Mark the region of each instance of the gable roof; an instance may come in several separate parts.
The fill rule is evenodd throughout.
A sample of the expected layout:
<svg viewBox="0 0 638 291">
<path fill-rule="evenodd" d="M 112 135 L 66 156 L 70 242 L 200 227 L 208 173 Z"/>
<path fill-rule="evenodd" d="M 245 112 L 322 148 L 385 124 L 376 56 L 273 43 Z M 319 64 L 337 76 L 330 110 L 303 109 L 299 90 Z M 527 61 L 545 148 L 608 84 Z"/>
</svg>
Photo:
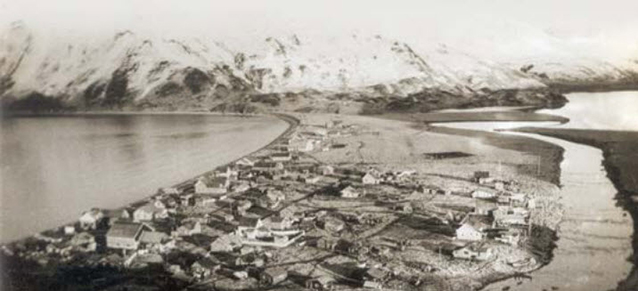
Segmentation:
<svg viewBox="0 0 638 291">
<path fill-rule="evenodd" d="M 482 215 L 468 214 L 465 218 L 462 223 L 464 225 L 468 225 L 476 229 L 477 230 L 482 230 L 486 229 L 491 228 L 492 224 L 492 218 L 488 216 L 484 215 Z"/>
<path fill-rule="evenodd" d="M 107 233 L 107 236 L 113 237 L 128 238 L 134 238 L 142 230 L 143 226 L 141 223 L 118 222 L 115 222 L 111 227 Z"/>
<path fill-rule="evenodd" d="M 161 243 L 163 239 L 168 237 L 168 235 L 164 233 L 160 232 L 150 231 L 143 231 L 140 237 L 140 241 L 144 243 L 153 243 L 158 244 L 156 243 Z"/>
</svg>

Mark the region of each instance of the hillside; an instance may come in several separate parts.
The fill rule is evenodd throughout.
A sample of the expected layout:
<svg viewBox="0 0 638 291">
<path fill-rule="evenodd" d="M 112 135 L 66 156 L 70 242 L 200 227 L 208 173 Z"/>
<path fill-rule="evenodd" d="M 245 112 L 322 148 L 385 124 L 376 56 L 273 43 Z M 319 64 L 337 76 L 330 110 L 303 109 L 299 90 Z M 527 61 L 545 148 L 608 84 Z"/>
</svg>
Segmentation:
<svg viewBox="0 0 638 291">
<path fill-rule="evenodd" d="M 515 62 L 496 61 L 474 56 L 443 44 L 423 44 L 391 39 L 378 35 L 365 36 L 354 34 L 337 37 L 290 35 L 247 40 L 210 38 L 206 36 L 173 38 L 128 31 L 107 35 L 64 34 L 56 35 L 32 31 L 23 23 L 15 23 L 2 33 L 0 44 L 0 93 L 4 110 L 50 110 L 61 109 L 94 110 L 188 110 L 245 112 L 281 110 L 288 111 L 321 111 L 359 113 L 375 113 L 387 111 L 427 111 L 438 108 L 501 105 L 528 105 L 551 106 L 560 105 L 565 99 L 547 87 L 565 84 L 580 84 L 595 81 L 605 84 L 636 84 L 636 62 L 622 68 L 603 61 L 578 60 L 580 64 L 565 66 L 558 62 L 539 63 L 529 59 Z"/>
</svg>

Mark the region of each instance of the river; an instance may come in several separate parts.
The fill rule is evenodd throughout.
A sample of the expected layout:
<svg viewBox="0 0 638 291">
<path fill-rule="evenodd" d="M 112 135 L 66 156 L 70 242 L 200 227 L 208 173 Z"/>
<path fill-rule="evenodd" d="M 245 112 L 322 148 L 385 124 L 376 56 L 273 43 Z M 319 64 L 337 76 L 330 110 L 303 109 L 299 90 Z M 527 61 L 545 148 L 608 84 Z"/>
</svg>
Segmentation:
<svg viewBox="0 0 638 291">
<path fill-rule="evenodd" d="M 560 165 L 561 169 L 561 200 L 565 207 L 564 217 L 557 231 L 558 239 L 553 259 L 548 265 L 532 273 L 532 279 L 520 281 L 512 279 L 490 285 L 484 290 L 519 290 L 523 291 L 560 290 L 614 290 L 620 281 L 626 278 L 633 266 L 628 259 L 632 253 L 631 237 L 633 233 L 633 222 L 630 215 L 617 205 L 615 198 L 617 192 L 602 165 L 602 150 L 588 146 L 534 134 L 503 132 L 503 134 L 514 134 L 542 140 L 558 145 L 565 149 L 564 158 Z M 559 109 L 538 111 L 542 113 L 559 115 L 571 119 L 565 124 L 546 122 L 466 122 L 437 124 L 441 126 L 488 131 L 526 126 L 638 131 L 638 92 L 608 92 L 604 93 L 575 93 L 566 95 L 570 103 Z"/>
<path fill-rule="evenodd" d="M 272 141 L 288 127 L 287 123 L 275 117 L 263 116 L 246 118 L 199 114 L 150 114 L 118 115 L 95 115 L 4 118 L 1 125 L 1 178 L 2 192 L 0 196 L 0 242 L 7 242 L 73 221 L 84 211 L 92 207 L 115 208 L 151 195 L 160 187 L 171 186 L 252 152 Z"/>
</svg>

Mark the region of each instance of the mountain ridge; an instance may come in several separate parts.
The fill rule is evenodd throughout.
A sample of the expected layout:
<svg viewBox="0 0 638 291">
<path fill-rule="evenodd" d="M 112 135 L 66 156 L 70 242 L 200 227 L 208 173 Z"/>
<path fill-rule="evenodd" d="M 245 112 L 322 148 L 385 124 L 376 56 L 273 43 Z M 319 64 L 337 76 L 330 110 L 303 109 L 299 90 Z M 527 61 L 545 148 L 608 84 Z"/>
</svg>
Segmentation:
<svg viewBox="0 0 638 291">
<path fill-rule="evenodd" d="M 581 60 L 568 71 L 558 63 L 521 62 L 511 63 L 482 59 L 443 44 L 415 47 L 408 42 L 385 38 L 379 35 L 365 36 L 353 34 L 344 37 L 312 38 L 295 34 L 252 41 L 249 46 L 227 39 L 222 40 L 203 37 L 168 38 L 142 34 L 127 30 L 118 32 L 111 36 L 76 36 L 66 38 L 32 32 L 23 24 L 17 23 L 3 33 L 0 48 L 0 94 L 4 109 L 24 110 L 47 98 L 45 109 L 105 110 L 180 110 L 248 112 L 269 111 L 323 111 L 357 113 L 381 112 L 385 110 L 428 110 L 458 106 L 512 105 L 529 104 L 543 106 L 559 104 L 562 100 L 552 88 L 593 83 L 638 85 L 637 62 L 622 67 L 602 61 Z"/>
</svg>

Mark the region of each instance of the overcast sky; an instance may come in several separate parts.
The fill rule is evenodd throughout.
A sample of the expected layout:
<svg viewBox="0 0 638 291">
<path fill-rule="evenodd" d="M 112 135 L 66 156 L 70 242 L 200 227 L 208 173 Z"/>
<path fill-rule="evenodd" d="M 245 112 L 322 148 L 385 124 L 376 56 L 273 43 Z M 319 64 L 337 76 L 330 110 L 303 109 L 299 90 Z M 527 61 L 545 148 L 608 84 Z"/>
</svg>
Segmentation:
<svg viewBox="0 0 638 291">
<path fill-rule="evenodd" d="M 243 34 L 281 31 L 303 33 L 317 32 L 326 34 L 353 31 L 370 34 L 377 33 L 392 37 L 417 36 L 425 38 L 479 38 L 502 34 L 505 38 L 518 32 L 512 31 L 512 22 L 517 27 L 529 27 L 563 38 L 597 38 L 618 43 L 638 44 L 638 0 L 447 0 L 443 1 L 423 0 L 396 0 L 388 1 L 366 0 L 227 0 L 223 1 L 201 0 L 182 1 L 118 0 L 91 1 L 87 0 L 0 0 L 0 21 L 4 24 L 21 19 L 30 27 L 64 29 L 70 28 L 94 32 L 118 30 L 122 29 L 149 30 L 178 33 Z"/>
</svg>

